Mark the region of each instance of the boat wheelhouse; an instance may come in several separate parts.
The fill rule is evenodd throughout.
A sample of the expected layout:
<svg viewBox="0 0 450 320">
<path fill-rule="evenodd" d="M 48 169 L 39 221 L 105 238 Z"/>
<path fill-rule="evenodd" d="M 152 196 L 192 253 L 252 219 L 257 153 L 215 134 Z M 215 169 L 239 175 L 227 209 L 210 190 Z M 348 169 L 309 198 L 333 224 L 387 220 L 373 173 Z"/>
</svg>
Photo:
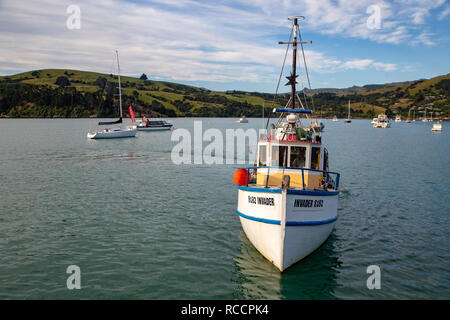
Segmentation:
<svg viewBox="0 0 450 320">
<path fill-rule="evenodd" d="M 303 17 L 290 17 L 289 20 L 293 21 L 293 41 L 286 44 L 293 44 L 293 66 L 288 85 L 291 85 L 291 97 L 285 108 L 274 108 L 272 112 L 280 114 L 278 120 L 268 128 L 268 121 L 266 127 L 266 133 L 261 136 L 258 145 L 256 167 L 237 169 L 233 178 L 238 187 L 238 198 L 237 213 L 246 236 L 258 251 L 281 271 L 299 261 L 317 249 L 329 236 L 338 217 L 337 213 L 339 173 L 329 171 L 329 155 L 322 143 L 321 133 L 312 126 L 308 116 L 313 112 L 304 108 L 306 101 L 302 102 L 295 89 L 297 44 L 312 43 L 297 41 L 298 30 L 298 20 L 303 20 Z M 302 114 L 307 116 L 303 123 L 298 116 Z M 309 77 L 304 60 L 306 73 L 309 83 Z"/>
</svg>

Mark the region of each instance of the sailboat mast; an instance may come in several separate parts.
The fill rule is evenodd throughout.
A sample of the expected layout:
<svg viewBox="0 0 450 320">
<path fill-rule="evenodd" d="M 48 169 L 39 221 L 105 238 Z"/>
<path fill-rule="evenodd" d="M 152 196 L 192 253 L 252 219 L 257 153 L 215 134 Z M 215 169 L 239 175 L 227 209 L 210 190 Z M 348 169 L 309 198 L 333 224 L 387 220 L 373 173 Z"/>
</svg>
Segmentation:
<svg viewBox="0 0 450 320">
<path fill-rule="evenodd" d="M 120 113 L 120 117 L 122 120 L 122 106 L 121 89 L 120 71 L 119 59 L 118 52 L 116 49 L 117 62 L 118 70 L 118 74 L 119 92 L 119 97 Z"/>
<path fill-rule="evenodd" d="M 350 119 L 350 99 L 348 102 L 348 119 Z"/>
</svg>

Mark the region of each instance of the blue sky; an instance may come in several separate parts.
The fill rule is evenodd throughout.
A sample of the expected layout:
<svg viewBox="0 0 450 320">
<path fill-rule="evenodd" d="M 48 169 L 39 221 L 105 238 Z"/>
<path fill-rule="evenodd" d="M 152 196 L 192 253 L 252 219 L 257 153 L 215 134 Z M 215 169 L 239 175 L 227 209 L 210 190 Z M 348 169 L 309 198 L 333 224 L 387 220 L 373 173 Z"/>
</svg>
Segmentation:
<svg viewBox="0 0 450 320">
<path fill-rule="evenodd" d="M 445 0 L 399 0 L 393 1 L 351 0 L 256 0 L 252 1 L 236 0 L 215 1 L 185 0 L 106 0 L 90 1 L 84 0 L 58 1 L 0 0 L 0 74 L 4 75 L 45 68 L 66 68 L 107 73 L 115 72 L 113 61 L 115 49 L 119 50 L 122 74 L 136 77 L 145 72 L 151 79 L 190 84 L 215 90 L 237 90 L 274 92 L 283 60 L 285 46 L 278 45 L 278 41 L 287 41 L 291 26 L 287 16 L 300 15 L 307 17 L 300 24 L 303 40 L 313 40 L 312 44 L 305 47 L 312 88 L 336 87 L 341 88 L 358 85 L 414 80 L 450 73 L 450 3 Z M 71 4 L 80 7 L 80 29 L 69 29 L 66 24 L 71 14 L 66 11 Z M 300 69 L 300 78 L 306 87 L 303 69 Z M 286 86 L 280 91 L 289 91 Z"/>
</svg>

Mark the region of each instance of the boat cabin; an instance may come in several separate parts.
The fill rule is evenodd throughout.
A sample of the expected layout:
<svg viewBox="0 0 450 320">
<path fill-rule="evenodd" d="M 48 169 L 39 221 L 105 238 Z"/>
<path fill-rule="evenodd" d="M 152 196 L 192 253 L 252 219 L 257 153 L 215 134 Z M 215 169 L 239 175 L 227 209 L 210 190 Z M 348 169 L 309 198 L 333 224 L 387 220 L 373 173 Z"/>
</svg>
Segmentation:
<svg viewBox="0 0 450 320">
<path fill-rule="evenodd" d="M 298 118 L 294 115 L 288 115 L 287 121 L 277 125 L 277 129 L 271 127 L 269 137 L 258 142 L 256 183 L 257 185 L 276 186 L 280 186 L 284 174 L 290 176 L 290 186 L 305 189 L 314 189 L 322 187 L 323 171 L 328 171 L 328 151 L 322 146 L 320 135 L 315 133 L 312 128 L 304 128 L 300 126 Z"/>
</svg>

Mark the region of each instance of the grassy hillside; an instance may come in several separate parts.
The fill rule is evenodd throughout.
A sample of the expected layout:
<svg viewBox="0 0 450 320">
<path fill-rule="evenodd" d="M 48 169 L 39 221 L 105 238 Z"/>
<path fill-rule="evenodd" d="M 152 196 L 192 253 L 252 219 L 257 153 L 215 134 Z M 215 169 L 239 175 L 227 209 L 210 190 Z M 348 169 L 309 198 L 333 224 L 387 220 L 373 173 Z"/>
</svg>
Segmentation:
<svg viewBox="0 0 450 320">
<path fill-rule="evenodd" d="M 0 117 L 116 117 L 118 113 L 118 79 L 116 75 L 73 70 L 46 69 L 27 72 L 11 76 L 0 77 Z M 128 105 L 132 105 L 136 116 L 167 117 L 238 117 L 244 115 L 251 117 L 260 117 L 264 105 L 266 114 L 270 111 L 274 98 L 273 94 L 236 91 L 218 92 L 181 84 L 122 76 L 121 79 L 124 114 L 127 114 Z M 347 114 L 347 104 L 350 99 L 353 118 L 371 118 L 380 113 L 394 114 L 399 113 L 406 117 L 409 107 L 421 108 L 428 107 L 441 116 L 449 117 L 450 74 L 431 79 L 381 85 L 371 85 L 341 89 L 317 89 L 312 91 L 315 111 L 319 115 L 330 117 L 337 115 L 341 118 Z M 285 94 L 277 97 L 277 106 L 286 104 L 289 97 Z"/>
</svg>

